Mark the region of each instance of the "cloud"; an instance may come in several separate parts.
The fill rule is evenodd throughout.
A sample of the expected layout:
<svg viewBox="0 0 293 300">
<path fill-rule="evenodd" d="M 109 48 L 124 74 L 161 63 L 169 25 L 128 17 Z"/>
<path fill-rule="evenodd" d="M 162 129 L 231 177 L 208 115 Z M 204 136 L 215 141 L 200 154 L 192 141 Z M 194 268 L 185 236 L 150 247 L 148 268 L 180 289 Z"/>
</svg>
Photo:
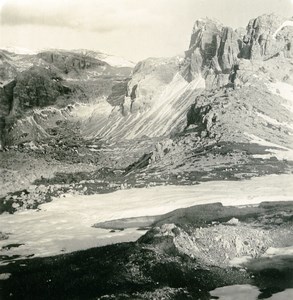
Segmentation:
<svg viewBox="0 0 293 300">
<path fill-rule="evenodd" d="M 88 27 L 93 18 L 93 13 L 85 10 L 83 6 L 77 7 L 78 1 L 74 0 L 70 2 L 66 0 L 60 1 L 46 1 L 42 0 L 36 1 L 34 0 L 30 1 L 26 0 L 22 1 L 13 0 L 5 2 L 1 9 L 1 24 L 10 26 L 27 25 L 40 25 L 58 27 L 67 27 L 75 29 L 83 29 Z M 104 32 L 110 31 L 114 29 L 112 25 L 108 23 L 102 24 L 101 22 L 98 27 L 97 21 L 94 29 Z"/>
<path fill-rule="evenodd" d="M 102 33 L 107 32 L 124 29 L 130 26 L 142 27 L 147 26 L 151 23 L 160 21 L 160 18 L 149 10 L 150 6 L 140 5 L 143 3 L 136 0 L 71 0 L 64 0 L 60 1 L 52 0 L 10 0 L 1 5 L 1 24 L 10 26 L 27 25 L 41 25 L 55 27 L 65 27 L 77 30 L 88 30 Z M 155 0 L 149 0 L 151 4 Z M 166 1 L 162 0 L 161 4 Z"/>
<path fill-rule="evenodd" d="M 261 14 L 274 12 L 287 17 L 293 14 L 292 0 L 0 0 L 0 46 L 19 46 L 27 48 L 60 48 L 71 49 L 76 48 L 103 49 L 107 52 L 123 56 L 136 60 L 151 56 L 171 56 L 182 52 L 188 47 L 191 30 L 196 19 L 206 17 L 216 18 L 224 24 L 236 28 L 240 26 L 245 27 L 249 19 L 254 18 Z"/>
</svg>

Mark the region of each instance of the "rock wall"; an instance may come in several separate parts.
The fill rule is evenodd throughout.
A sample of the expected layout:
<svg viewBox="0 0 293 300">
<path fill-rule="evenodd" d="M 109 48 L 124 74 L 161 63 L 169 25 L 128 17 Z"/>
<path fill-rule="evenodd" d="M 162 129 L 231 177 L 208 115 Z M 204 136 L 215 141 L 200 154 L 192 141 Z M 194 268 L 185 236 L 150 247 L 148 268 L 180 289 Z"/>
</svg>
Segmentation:
<svg viewBox="0 0 293 300">
<path fill-rule="evenodd" d="M 293 31 L 292 24 L 284 19 L 274 14 L 269 15 L 263 15 L 254 19 L 250 20 L 247 28 L 247 32 L 243 39 L 243 47 L 241 53 L 241 57 L 248 59 L 258 59 L 265 60 L 277 55 L 283 55 L 286 57 L 292 57 L 292 51 L 291 46 L 293 38 Z"/>
<path fill-rule="evenodd" d="M 107 101 L 113 106 L 121 106 L 123 105 L 125 101 L 125 97 L 128 95 L 127 91 L 129 79 L 127 79 L 122 81 L 117 83 L 118 84 L 113 85 L 111 94 L 108 96 Z"/>
<path fill-rule="evenodd" d="M 67 74 L 73 71 L 78 72 L 78 71 L 91 68 L 91 67 L 102 66 L 106 65 L 106 63 L 85 55 L 69 53 L 66 52 L 62 53 L 51 51 L 45 51 L 47 52 L 42 52 L 37 55 L 40 58 L 48 63 L 52 64 L 60 70 L 61 70 L 66 74 Z"/>
<path fill-rule="evenodd" d="M 293 53 L 292 47 L 293 35 L 293 21 L 282 18 L 274 14 L 263 15 L 249 21 L 246 31 L 242 29 L 233 30 L 232 28 L 226 27 L 216 21 L 209 19 L 201 19 L 195 22 L 189 47 L 185 54 L 185 60 L 182 69 L 182 73 L 186 80 L 191 81 L 200 73 L 206 80 L 206 87 L 209 89 L 226 85 L 231 81 L 231 73 L 235 72 L 235 66 L 239 64 L 242 59 L 253 60 L 267 60 L 274 57 L 279 56 L 287 58 L 291 58 Z"/>
<path fill-rule="evenodd" d="M 7 142 L 11 141 L 18 142 L 12 131 L 13 127 L 22 117 L 26 117 L 26 113 L 35 108 L 40 108 L 52 105 L 56 103 L 60 97 L 66 96 L 68 94 L 72 93 L 72 90 L 62 84 L 62 79 L 54 72 L 45 68 L 35 66 L 27 70 L 18 74 L 15 79 L 0 88 L 0 138 L 1 149 Z M 27 131 L 27 135 L 31 137 L 30 130 L 32 134 L 36 130 L 33 125 L 35 125 L 40 129 L 35 122 L 28 122 L 29 126 L 21 126 L 18 131 Z"/>
<path fill-rule="evenodd" d="M 182 73 L 187 80 L 190 81 L 194 79 L 199 73 L 203 75 L 208 83 L 216 83 L 216 85 L 222 85 L 228 82 L 229 73 L 234 64 L 236 63 L 240 52 L 241 42 L 239 34 L 231 28 L 225 27 L 216 21 L 208 19 L 202 19 L 195 22 L 192 34 L 189 48 L 186 52 L 185 61 L 182 69 Z"/>
<path fill-rule="evenodd" d="M 180 60 L 182 60 L 178 57 L 174 57 L 170 58 L 149 58 L 138 63 L 135 67 L 128 85 L 128 95 L 130 96 L 131 100 L 129 104 L 132 107 L 125 107 L 126 110 L 134 112 L 139 111 L 144 111 L 149 108 L 157 101 L 160 94 L 161 94 L 168 84 L 170 84 L 176 74 L 179 70 Z"/>
<path fill-rule="evenodd" d="M 12 80 L 12 81 L 0 87 L 0 150 L 3 150 L 2 149 L 5 144 L 5 136 L 6 118 L 9 114 L 12 108 L 13 104 L 13 90 L 16 84 L 16 80 Z"/>
</svg>

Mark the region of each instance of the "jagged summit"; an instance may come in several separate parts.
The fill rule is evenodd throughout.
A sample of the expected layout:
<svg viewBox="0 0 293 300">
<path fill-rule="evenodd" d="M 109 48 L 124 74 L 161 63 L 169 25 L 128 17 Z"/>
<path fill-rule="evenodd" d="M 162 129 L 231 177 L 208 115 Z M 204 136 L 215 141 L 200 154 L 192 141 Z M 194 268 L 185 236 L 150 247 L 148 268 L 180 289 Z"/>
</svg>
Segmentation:
<svg viewBox="0 0 293 300">
<path fill-rule="evenodd" d="M 183 74 L 186 79 L 190 81 L 201 73 L 209 84 L 206 85 L 219 86 L 227 84 L 229 80 L 229 75 L 234 65 L 238 64 L 240 59 L 262 60 L 266 60 L 276 56 L 292 57 L 292 46 L 291 46 L 293 31 L 293 21 L 278 16 L 274 14 L 263 15 L 249 21 L 246 31 L 242 30 L 235 30 L 229 27 L 225 27 L 219 22 L 208 18 L 197 20 L 193 28 L 189 48 L 186 52 Z"/>
<path fill-rule="evenodd" d="M 243 45 L 241 53 L 241 57 L 249 59 L 268 59 L 276 55 L 283 55 L 286 57 L 292 57 L 292 49 L 291 44 L 293 33 L 293 27 L 292 29 L 293 22 L 281 17 L 274 14 L 269 15 L 263 15 L 254 19 L 250 20 L 247 29 L 247 33 L 243 39 Z"/>
<path fill-rule="evenodd" d="M 123 68 L 113 68 L 106 62 L 102 60 L 99 53 L 84 50 L 66 51 L 44 51 L 37 54 L 15 59 L 8 53 L 2 53 L 2 75 L 10 78 L 22 68 L 38 64 L 44 67 L 49 67 L 61 74 L 67 85 L 76 85 L 70 90 L 83 92 L 74 93 L 73 103 L 77 102 L 82 95 L 90 93 L 90 101 L 95 101 L 100 104 L 94 110 L 89 109 L 87 118 L 83 113 L 83 119 L 80 124 L 83 135 L 89 138 L 97 137 L 104 139 L 132 139 L 146 136 L 153 138 L 181 132 L 186 127 L 186 114 L 203 90 L 212 91 L 219 88 L 231 88 L 252 87 L 263 92 L 272 81 L 285 81 L 290 84 L 293 80 L 291 70 L 293 31 L 292 21 L 270 14 L 250 20 L 246 29 L 234 29 L 224 26 L 220 22 L 208 18 L 197 20 L 194 25 L 191 36 L 189 47 L 186 51 L 184 58 L 150 58 L 137 63 L 130 76 L 130 71 L 124 73 Z M 109 76 L 116 76 L 121 75 L 117 80 L 107 87 L 106 92 L 101 94 Z M 23 131 L 21 124 L 18 120 L 17 136 L 33 136 Z M 93 81 L 103 79 L 102 83 L 93 85 Z M 226 124 L 230 128 L 237 128 L 231 124 Z M 9 103 L 7 99 L 1 103 Z M 7 113 L 7 105 L 3 104 Z M 40 128 L 32 130 L 38 132 Z M 13 92 L 9 91 L 10 98 Z M 27 126 L 25 131 L 30 130 Z M 6 90 L 12 87 L 8 86 Z"/>
<path fill-rule="evenodd" d="M 232 67 L 236 62 L 240 51 L 239 46 L 239 38 L 236 32 L 232 29 L 228 27 L 225 27 L 217 21 L 209 19 L 205 19 L 194 22 L 195 23 L 191 37 L 189 49 L 185 53 L 185 63 L 183 71 L 183 74 L 188 81 L 190 81 L 200 73 L 207 77 L 213 74 L 217 75 L 221 73 L 229 73 Z"/>
</svg>

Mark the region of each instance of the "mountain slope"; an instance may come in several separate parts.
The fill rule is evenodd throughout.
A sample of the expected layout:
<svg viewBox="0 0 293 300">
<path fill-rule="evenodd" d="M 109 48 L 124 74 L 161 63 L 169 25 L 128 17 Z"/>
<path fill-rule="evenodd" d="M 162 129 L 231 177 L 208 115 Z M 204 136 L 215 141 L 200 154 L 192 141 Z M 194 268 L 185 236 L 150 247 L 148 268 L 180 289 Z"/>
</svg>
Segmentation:
<svg viewBox="0 0 293 300">
<path fill-rule="evenodd" d="M 2 137 L 11 145 L 15 144 L 22 145 L 34 141 L 35 152 L 61 151 L 61 157 L 67 157 L 76 162 L 91 161 L 100 166 L 123 168 L 122 179 L 133 186 L 149 184 L 149 182 L 187 184 L 198 180 L 239 179 L 268 174 L 292 172 L 293 132 L 292 128 L 293 70 L 293 60 L 291 52 L 292 30 L 291 21 L 272 15 L 264 15 L 249 22 L 246 32 L 232 29 L 210 19 L 196 20 L 192 33 L 189 47 L 184 57 L 162 58 L 150 58 L 138 63 L 130 74 L 123 76 L 124 68 L 114 68 L 96 59 L 91 52 L 67 51 L 46 52 L 24 57 L 5 53 L 6 61 L 16 68 L 36 64 L 42 74 L 55 73 L 47 87 L 47 96 L 60 90 L 52 102 L 45 106 L 24 107 L 18 115 L 11 113 L 19 110 L 17 94 L 34 103 L 38 84 L 34 83 L 32 68 L 22 73 L 27 76 L 24 82 L 32 82 L 32 86 L 27 90 L 18 77 L 2 85 L 1 110 Z M 58 146 L 52 150 L 52 145 L 74 145 L 69 155 L 65 156 Z M 71 134 L 63 140 L 66 131 Z M 267 42 L 262 41 L 265 35 Z M 65 152 L 69 149 L 64 146 Z"/>
<path fill-rule="evenodd" d="M 102 60 L 96 58 L 97 52 L 92 52 L 53 50 L 34 53 L 13 53 L 6 50 L 0 50 L 0 103 L 1 107 L 0 118 L 1 144 L 11 145 L 34 140 L 38 141 L 49 138 L 50 134 L 47 130 L 48 127 L 55 130 L 57 125 L 53 126 L 58 119 L 55 115 L 48 114 L 48 109 L 41 114 L 45 117 L 41 121 L 38 117 L 40 109 L 44 106 L 54 106 L 53 111 L 60 108 L 64 109 L 67 105 L 71 105 L 77 103 L 89 103 L 95 101 L 105 100 L 111 92 L 113 85 L 118 84 L 128 78 L 132 69 L 128 66 L 118 67 L 112 66 Z M 67 120 L 68 118 L 61 117 L 59 121 Z M 46 119 L 48 124 L 44 126 L 45 122 Z M 69 107 L 68 112 L 72 109 Z"/>
<path fill-rule="evenodd" d="M 293 30 L 290 21 L 274 15 L 264 15 L 250 21 L 245 35 L 210 19 L 203 19 L 196 21 L 192 33 L 189 48 L 185 53 L 185 58 L 155 59 L 148 59 L 137 64 L 133 71 L 130 81 L 116 81 L 104 95 L 109 98 L 107 102 L 97 100 L 102 96 L 101 92 L 95 92 L 96 88 L 90 82 L 98 77 L 115 76 L 122 75 L 124 68 L 114 68 L 98 59 L 100 54 L 83 50 L 73 52 L 59 51 L 39 52 L 36 57 L 32 55 L 26 62 L 36 64 L 35 60 L 39 59 L 44 67 L 49 66 L 61 73 L 63 78 L 69 82 L 78 84 L 86 94 L 91 91 L 93 100 L 103 104 L 95 111 L 89 110 L 88 119 L 81 122 L 81 130 L 83 135 L 88 138 L 95 137 L 114 140 L 140 138 L 146 135 L 151 138 L 172 135 L 182 132 L 190 122 L 187 118 L 187 112 L 192 105 L 196 108 L 210 106 L 216 106 L 210 112 L 232 105 L 235 118 L 229 121 L 228 132 L 237 128 L 236 120 L 243 117 L 243 113 L 260 122 L 268 121 L 268 118 L 274 119 L 273 123 L 279 122 L 283 131 L 290 132 L 290 120 L 291 112 L 283 111 L 280 107 L 280 115 L 261 112 L 260 106 L 266 105 L 264 95 L 278 106 L 286 109 L 281 98 L 277 97 L 271 92 L 270 85 L 272 81 L 285 82 L 289 84 L 293 83 L 291 66 L 292 62 L 291 45 Z M 246 100 L 236 93 L 233 89 L 248 90 L 254 86 L 254 97 L 260 100 L 254 109 L 251 105 L 244 105 Z M 203 94 L 206 100 L 198 100 L 197 96 L 201 94 L 204 89 L 210 90 L 210 96 Z M 203 120 L 209 127 L 212 118 L 211 113 Z M 225 96 L 215 90 L 219 88 L 227 95 Z M 218 110 L 218 118 L 226 119 Z M 240 101 L 238 106 L 243 108 L 235 108 L 235 101 Z M 247 140 L 243 131 L 241 140 Z M 254 134 L 250 129 L 246 128 L 248 134 Z M 218 98 L 212 103 L 208 98 Z M 284 133 L 283 140 L 287 139 L 286 135 L 291 135 Z M 240 98 L 233 102 L 233 96 Z M 279 121 L 286 115 L 283 123 Z M 270 129 L 266 131 L 274 132 L 274 128 Z M 18 64 L 22 59 L 17 58 Z"/>
</svg>

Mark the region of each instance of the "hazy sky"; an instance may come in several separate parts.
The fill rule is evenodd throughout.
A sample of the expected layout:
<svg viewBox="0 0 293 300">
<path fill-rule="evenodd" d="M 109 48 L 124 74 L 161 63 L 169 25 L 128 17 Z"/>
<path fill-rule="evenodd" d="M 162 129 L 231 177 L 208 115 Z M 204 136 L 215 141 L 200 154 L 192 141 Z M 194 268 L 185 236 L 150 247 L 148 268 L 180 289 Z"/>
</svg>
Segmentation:
<svg viewBox="0 0 293 300">
<path fill-rule="evenodd" d="M 77 49 L 83 48 L 100 50 L 127 58 L 135 61 L 152 56 L 171 56 L 181 53 L 187 49 L 193 24 L 196 19 L 208 16 L 216 19 L 229 26 L 236 27 L 247 26 L 248 20 L 264 13 L 274 12 L 289 18 L 293 15 L 293 0 L 0 0 L 0 47 L 15 46 L 33 49 L 52 48 Z"/>
</svg>

